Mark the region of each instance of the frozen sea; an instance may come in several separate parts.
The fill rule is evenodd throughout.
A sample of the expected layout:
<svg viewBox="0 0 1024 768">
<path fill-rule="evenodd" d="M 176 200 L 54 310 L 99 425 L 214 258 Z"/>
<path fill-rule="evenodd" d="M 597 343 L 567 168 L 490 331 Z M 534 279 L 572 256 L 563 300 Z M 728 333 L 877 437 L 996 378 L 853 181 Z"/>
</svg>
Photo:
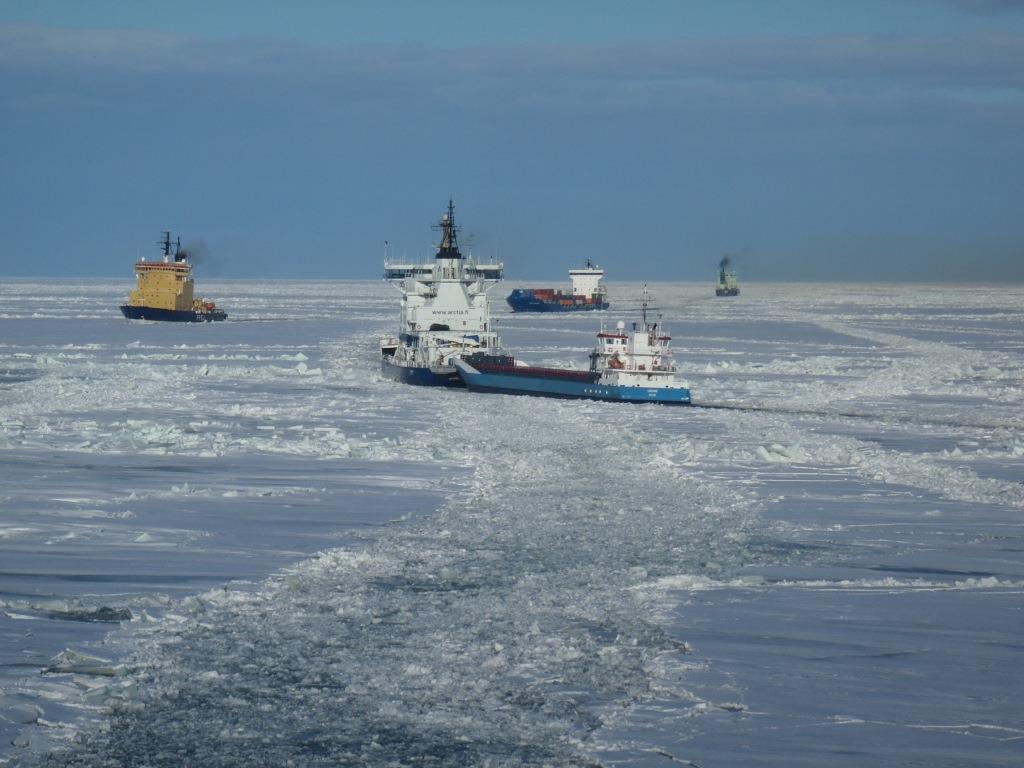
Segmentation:
<svg viewBox="0 0 1024 768">
<path fill-rule="evenodd" d="M 228 322 L 196 325 L 127 322 L 116 308 L 130 286 L 122 281 L 0 281 L 0 764 L 62 766 L 1021 766 L 1024 760 L 1024 287 L 746 284 L 738 299 L 715 299 L 706 284 L 652 285 L 698 408 L 549 400 L 408 387 L 379 377 L 376 341 L 396 327 L 398 294 L 383 282 L 204 282 L 202 290 L 230 312 Z M 532 363 L 583 367 L 601 315 L 512 315 L 504 309 L 502 285 L 492 293 L 504 342 Z M 610 320 L 635 319 L 641 286 L 612 283 Z"/>
</svg>

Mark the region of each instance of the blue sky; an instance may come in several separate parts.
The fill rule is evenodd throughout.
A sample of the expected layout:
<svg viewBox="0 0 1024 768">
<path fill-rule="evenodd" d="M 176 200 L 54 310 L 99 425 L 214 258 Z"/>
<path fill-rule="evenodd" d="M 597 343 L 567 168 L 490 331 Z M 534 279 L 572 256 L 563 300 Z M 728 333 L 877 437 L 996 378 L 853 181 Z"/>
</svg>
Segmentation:
<svg viewBox="0 0 1024 768">
<path fill-rule="evenodd" d="M 154 253 L 158 231 L 169 228 L 209 246 L 204 273 L 228 277 L 362 278 L 379 276 L 384 239 L 397 255 L 429 257 L 433 222 L 451 194 L 474 254 L 503 258 L 510 277 L 564 279 L 566 269 L 590 256 L 618 280 L 703 280 L 727 252 L 746 279 L 881 280 L 1024 280 L 1024 3 L 1013 0 L 902 0 L 898 2 L 432 2 L 6 2 L 0 5 L 0 120 L 4 163 L 0 202 L 6 246 L 0 253 L 0 275 L 126 275 L 137 252 Z"/>
</svg>

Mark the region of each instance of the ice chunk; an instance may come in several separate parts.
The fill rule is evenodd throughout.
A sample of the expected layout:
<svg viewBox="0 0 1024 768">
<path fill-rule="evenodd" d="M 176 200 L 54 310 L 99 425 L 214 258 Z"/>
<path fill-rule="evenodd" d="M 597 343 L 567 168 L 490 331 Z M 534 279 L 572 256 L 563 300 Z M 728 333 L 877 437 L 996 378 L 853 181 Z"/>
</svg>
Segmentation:
<svg viewBox="0 0 1024 768">
<path fill-rule="evenodd" d="M 131 621 L 133 614 L 128 608 L 114 608 L 107 606 L 95 608 L 80 606 L 70 606 L 62 609 L 50 610 L 47 615 L 51 618 L 74 621 L 108 623 L 118 623 L 124 621 Z"/>
<path fill-rule="evenodd" d="M 725 711 L 734 712 L 739 712 L 743 711 L 747 708 L 744 704 L 737 702 L 720 702 L 715 704 L 716 707 Z"/>
<path fill-rule="evenodd" d="M 36 529 L 24 527 L 18 527 L 13 526 L 9 527 L 4 527 L 0 528 L 0 539 L 13 538 L 17 536 L 35 533 Z"/>
<path fill-rule="evenodd" d="M 109 677 L 118 677 L 124 675 L 126 671 L 124 665 L 115 665 L 109 660 L 66 649 L 53 658 L 44 671 L 54 673 L 71 673 Z"/>
<path fill-rule="evenodd" d="M 766 462 L 779 463 L 802 462 L 808 460 L 810 456 L 797 445 L 787 447 L 777 443 L 766 446 L 759 446 L 756 452 L 757 457 Z"/>
<path fill-rule="evenodd" d="M 9 695 L 0 695 L 0 717 L 16 724 L 35 724 L 44 713 L 43 709 L 34 703 L 25 700 L 21 697 Z"/>
</svg>

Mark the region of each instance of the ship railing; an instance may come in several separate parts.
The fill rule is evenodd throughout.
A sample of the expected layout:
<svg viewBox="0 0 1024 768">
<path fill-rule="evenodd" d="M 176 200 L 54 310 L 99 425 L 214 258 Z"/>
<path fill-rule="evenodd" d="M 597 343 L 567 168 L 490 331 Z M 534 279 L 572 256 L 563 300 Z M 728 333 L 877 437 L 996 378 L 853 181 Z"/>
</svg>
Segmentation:
<svg viewBox="0 0 1024 768">
<path fill-rule="evenodd" d="M 503 279 L 503 262 L 488 263 L 470 262 L 465 267 L 467 272 L 474 272 L 488 279 Z"/>
<path fill-rule="evenodd" d="M 391 280 L 400 280 L 408 277 L 421 278 L 430 278 L 433 274 L 434 265 L 430 263 L 388 262 L 384 262 L 384 278 Z"/>
<path fill-rule="evenodd" d="M 435 264 L 431 262 L 424 263 L 418 262 L 398 262 L 384 261 L 384 275 L 386 279 L 400 279 L 411 276 L 417 277 L 433 275 Z M 498 280 L 503 279 L 503 262 L 483 263 L 468 260 L 463 267 L 463 271 L 475 277 L 480 277 L 490 280 Z"/>
</svg>

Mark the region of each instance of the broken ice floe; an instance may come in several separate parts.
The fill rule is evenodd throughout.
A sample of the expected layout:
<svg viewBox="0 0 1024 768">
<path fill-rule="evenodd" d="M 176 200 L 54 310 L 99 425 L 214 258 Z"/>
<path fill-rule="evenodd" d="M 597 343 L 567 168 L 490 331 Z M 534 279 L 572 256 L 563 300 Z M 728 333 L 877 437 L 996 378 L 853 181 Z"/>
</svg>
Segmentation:
<svg viewBox="0 0 1024 768">
<path fill-rule="evenodd" d="M 789 446 L 774 443 L 768 446 L 759 446 L 755 454 L 763 461 L 774 463 L 797 463 L 809 461 L 810 457 L 799 445 Z"/>
<path fill-rule="evenodd" d="M 36 723 L 44 714 L 44 710 L 26 696 L 6 693 L 0 691 L 0 717 L 13 723 L 23 725 Z"/>
<path fill-rule="evenodd" d="M 46 672 L 55 673 L 70 673 L 106 677 L 118 677 L 127 673 L 127 667 L 122 664 L 116 664 L 106 659 L 66 649 L 53 658 L 45 669 Z"/>
</svg>

